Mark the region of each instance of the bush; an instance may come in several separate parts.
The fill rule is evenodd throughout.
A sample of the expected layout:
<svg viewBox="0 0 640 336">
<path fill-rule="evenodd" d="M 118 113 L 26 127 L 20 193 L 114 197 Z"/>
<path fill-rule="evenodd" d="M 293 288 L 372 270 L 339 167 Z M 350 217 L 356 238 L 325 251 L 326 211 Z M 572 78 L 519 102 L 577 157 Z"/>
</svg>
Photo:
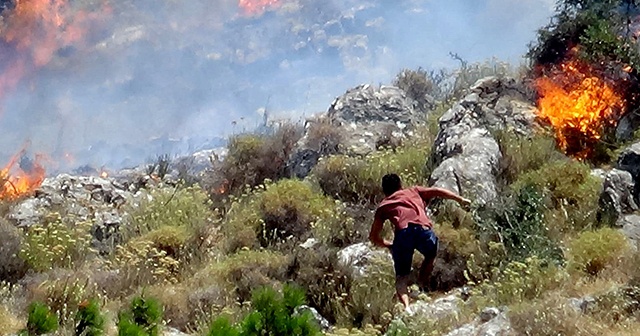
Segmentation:
<svg viewBox="0 0 640 336">
<path fill-rule="evenodd" d="M 52 313 L 50 309 L 45 305 L 39 302 L 34 302 L 29 306 L 28 313 L 27 329 L 22 332 L 28 335 L 40 335 L 53 332 L 58 329 L 58 323 L 56 315 Z"/>
<path fill-rule="evenodd" d="M 310 312 L 299 313 L 295 309 L 305 303 L 305 295 L 304 291 L 290 285 L 285 285 L 281 296 L 273 289 L 268 287 L 262 288 L 254 292 L 251 302 L 252 312 L 246 317 L 242 323 L 242 335 L 253 336 L 296 336 L 319 335 L 319 329 L 314 320 Z"/>
<path fill-rule="evenodd" d="M 509 131 L 501 131 L 496 134 L 496 139 L 499 145 L 502 156 L 500 163 L 500 171 L 497 175 L 502 185 L 507 186 L 516 181 L 520 175 L 539 169 L 547 163 L 567 158 L 557 149 L 556 140 L 551 136 L 542 134 L 538 134 L 531 136 L 521 136 Z"/>
<path fill-rule="evenodd" d="M 384 197 L 381 187 L 381 179 L 385 174 L 392 173 L 399 174 L 405 186 L 423 184 L 426 179 L 425 163 L 430 151 L 430 146 L 409 146 L 391 150 L 386 150 L 373 153 L 361 159 L 342 155 L 332 156 L 321 160 L 311 173 L 325 194 L 346 202 L 376 204 Z"/>
<path fill-rule="evenodd" d="M 235 301 L 242 302 L 249 300 L 253 289 L 264 286 L 271 286 L 285 280 L 288 266 L 290 261 L 289 257 L 279 252 L 269 251 L 246 251 L 244 250 L 229 256 L 221 261 L 213 263 L 194 275 L 190 282 L 190 286 L 194 288 L 205 288 L 213 286 L 211 285 L 221 286 L 226 289 L 226 293 L 235 293 Z"/>
<path fill-rule="evenodd" d="M 4 333 L 11 334 L 17 334 L 24 325 L 22 321 L 13 313 L 7 305 L 1 304 L 0 307 L 0 328 Z"/>
<path fill-rule="evenodd" d="M 22 236 L 17 228 L 5 221 L 0 219 L 0 237 L 4 237 L 0 241 L 0 279 L 13 283 L 14 283 L 24 277 L 28 269 L 28 265 L 20 256 L 22 241 Z"/>
<path fill-rule="evenodd" d="M 90 232 L 92 223 L 84 221 L 79 221 L 72 224 L 64 224 L 59 214 L 53 212 L 43 225 L 36 225 L 28 228 L 23 239 L 21 248 L 20 255 L 31 268 L 38 272 L 49 270 L 55 267 L 70 268 L 91 257 L 96 255 L 96 251 L 91 247 L 91 242 L 92 238 Z"/>
<path fill-rule="evenodd" d="M 572 160 L 562 160 L 548 163 L 534 171 L 521 175 L 513 185 L 513 189 L 517 191 L 527 186 L 535 186 L 541 189 L 543 197 L 549 201 L 548 207 L 550 211 L 546 214 L 546 220 L 549 225 L 549 229 L 555 231 L 550 234 L 556 237 L 568 232 L 573 232 L 592 227 L 597 224 L 598 202 L 602 183 L 598 178 L 593 176 L 588 165 Z"/>
<path fill-rule="evenodd" d="M 232 325 L 228 318 L 224 317 L 220 317 L 212 322 L 210 326 L 208 331 L 207 336 L 240 336 L 240 332 Z"/>
<path fill-rule="evenodd" d="M 145 198 L 139 204 L 131 205 L 127 211 L 129 213 L 127 225 L 123 225 L 123 230 L 125 241 L 163 227 L 175 227 L 186 228 L 192 232 L 210 222 L 213 218 L 214 214 L 209 207 L 210 203 L 207 195 L 200 189 L 196 187 L 189 187 L 185 188 L 178 187 L 174 188 L 160 188 L 151 190 L 149 199 Z"/>
<path fill-rule="evenodd" d="M 504 253 L 501 259 L 522 261 L 531 256 L 536 255 L 546 260 L 558 263 L 563 261 L 563 255 L 559 245 L 559 241 L 552 238 L 549 234 L 545 216 L 546 207 L 542 193 L 536 185 L 528 185 L 520 188 L 516 195 L 506 195 L 496 201 L 493 208 L 482 209 L 478 212 L 477 227 L 478 234 L 485 249 L 489 247 L 492 243 L 499 244 Z"/>
<path fill-rule="evenodd" d="M 229 141 L 227 154 L 220 170 L 221 179 L 220 183 L 225 194 L 240 195 L 247 187 L 252 188 L 261 184 L 266 180 L 276 181 L 288 176 L 287 167 L 287 162 L 302 134 L 301 130 L 298 126 L 291 124 L 281 124 L 273 133 L 265 135 L 255 134 L 245 134 L 232 137 Z"/>
<path fill-rule="evenodd" d="M 436 72 L 434 71 L 428 72 L 422 68 L 415 69 L 417 70 L 404 69 L 399 72 L 393 82 L 393 85 L 403 90 L 407 95 L 407 96 L 415 101 L 419 110 L 425 112 L 431 109 L 434 103 L 434 98 L 439 98 L 441 95 L 439 84 L 441 84 L 447 77 L 444 71 Z"/>
<path fill-rule="evenodd" d="M 563 297 L 558 297 L 554 298 L 550 298 L 537 302 L 525 302 L 515 305 L 510 311 L 509 316 L 513 329 L 520 335 L 526 335 L 555 336 L 559 335 L 570 336 L 594 336 L 606 334 L 607 328 L 597 323 L 592 319 L 585 315 L 583 315 L 573 307 L 570 306 L 567 299 Z"/>
<path fill-rule="evenodd" d="M 568 252 L 570 261 L 569 266 L 573 269 L 594 276 L 598 274 L 608 267 L 614 267 L 619 264 L 630 255 L 630 246 L 625 236 L 617 230 L 610 228 L 602 228 L 594 231 L 586 231 L 579 234 L 575 239 L 570 242 Z"/>
<path fill-rule="evenodd" d="M 79 307 L 75 318 L 76 320 L 75 335 L 80 336 L 99 336 L 103 334 L 105 321 L 104 317 L 100 311 L 100 307 L 96 300 L 92 299 L 81 303 Z"/>
<path fill-rule="evenodd" d="M 476 275 L 477 278 L 485 278 L 478 283 L 470 282 L 473 287 L 471 297 L 473 306 L 479 309 L 489 306 L 502 305 L 506 305 L 533 300 L 539 298 L 547 291 L 558 288 L 567 280 L 567 276 L 562 269 L 546 261 L 535 256 L 531 256 L 523 261 L 513 261 L 508 263 L 502 267 L 493 267 L 488 274 Z M 474 265 L 474 260 L 472 257 L 470 268 L 472 274 L 476 269 Z"/>
<path fill-rule="evenodd" d="M 328 240 L 335 234 L 340 234 L 340 229 L 349 221 L 342 208 L 332 200 L 313 189 L 311 185 L 303 181 L 289 180 L 283 180 L 272 184 L 268 183 L 264 188 L 256 190 L 253 194 L 244 196 L 235 200 L 231 206 L 223 225 L 222 229 L 228 238 L 226 243 L 228 251 L 235 251 L 244 247 L 254 248 L 259 246 L 285 249 L 289 249 L 300 241 L 308 238 L 313 231 L 316 237 Z"/>
<path fill-rule="evenodd" d="M 330 120 L 325 117 L 312 121 L 307 130 L 305 137 L 305 144 L 308 148 L 317 152 L 322 156 L 334 154 L 340 152 L 342 143 L 345 135 L 343 130 L 340 126 L 332 124 Z"/>
<path fill-rule="evenodd" d="M 132 299 L 129 309 L 120 313 L 118 319 L 118 331 L 120 336 L 135 336 L 139 335 L 152 336 L 158 336 L 163 312 L 163 308 L 156 299 L 148 297 L 137 296 Z"/>
<path fill-rule="evenodd" d="M 337 297 L 337 302 L 333 304 L 337 308 L 336 316 L 337 324 L 341 326 L 352 326 L 362 328 L 368 324 L 377 325 L 383 325 L 392 322 L 384 315 L 389 315 L 393 311 L 396 301 L 394 300 L 395 290 L 395 276 L 392 263 L 389 259 L 380 257 L 381 258 L 372 258 L 371 263 L 367 268 L 367 272 L 363 276 L 353 279 L 344 295 Z"/>
</svg>

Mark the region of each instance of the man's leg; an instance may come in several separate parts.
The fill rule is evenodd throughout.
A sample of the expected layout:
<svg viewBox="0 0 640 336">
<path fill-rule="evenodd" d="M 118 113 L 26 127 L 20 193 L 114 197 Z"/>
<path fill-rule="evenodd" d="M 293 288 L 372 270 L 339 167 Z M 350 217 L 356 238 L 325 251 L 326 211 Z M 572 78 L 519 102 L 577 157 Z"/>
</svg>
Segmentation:
<svg viewBox="0 0 640 336">
<path fill-rule="evenodd" d="M 405 309 L 409 307 L 409 298 L 408 285 L 409 277 L 410 276 L 407 275 L 403 276 L 397 276 L 396 279 L 396 290 L 397 296 L 400 301 L 404 305 Z"/>
<path fill-rule="evenodd" d="M 412 240 L 410 233 L 407 229 L 396 231 L 391 251 L 393 257 L 395 276 L 396 274 L 396 291 L 398 299 L 402 302 L 406 309 L 409 305 L 409 300 L 408 285 L 411 268 L 412 259 L 414 251 Z"/>
<path fill-rule="evenodd" d="M 421 265 L 418 280 L 418 284 L 421 290 L 426 291 L 429 285 L 429 281 L 434 267 L 435 255 L 431 257 L 425 257 L 425 258 Z"/>
<path fill-rule="evenodd" d="M 425 291 L 428 289 L 430 278 L 434 268 L 434 263 L 437 255 L 438 245 L 438 239 L 432 229 L 425 229 L 420 232 L 418 239 L 417 248 L 424 257 L 419 273 L 418 284 L 421 290 Z"/>
</svg>

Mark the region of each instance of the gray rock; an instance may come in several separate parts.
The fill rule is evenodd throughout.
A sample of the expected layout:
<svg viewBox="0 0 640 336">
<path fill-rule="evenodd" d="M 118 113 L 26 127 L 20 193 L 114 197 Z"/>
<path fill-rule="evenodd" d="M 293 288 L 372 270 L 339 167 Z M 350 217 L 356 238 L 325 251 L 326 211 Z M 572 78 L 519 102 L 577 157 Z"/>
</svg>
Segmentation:
<svg viewBox="0 0 640 336">
<path fill-rule="evenodd" d="M 353 276 L 360 277 L 365 275 L 369 266 L 377 259 L 387 261 L 392 264 L 392 260 L 390 252 L 382 249 L 372 248 L 369 244 L 361 243 L 348 246 L 338 252 L 338 261 L 341 266 L 351 270 Z"/>
<path fill-rule="evenodd" d="M 602 191 L 599 202 L 600 202 L 601 212 L 611 218 L 615 223 L 621 216 L 632 213 L 638 210 L 638 206 L 634 198 L 634 194 L 635 184 L 632 175 L 627 171 L 617 169 L 613 169 L 605 174 Z"/>
<path fill-rule="evenodd" d="M 403 314 L 410 317 L 417 317 L 421 319 L 441 319 L 450 316 L 459 312 L 460 306 L 462 301 L 458 295 L 453 294 L 434 300 L 433 302 L 417 301 L 411 304 L 408 310 Z"/>
<path fill-rule="evenodd" d="M 485 308 L 476 320 L 446 334 L 446 336 L 500 336 L 515 335 L 515 333 L 512 329 L 508 318 L 505 312 L 497 308 Z"/>
<path fill-rule="evenodd" d="M 596 299 L 590 296 L 584 296 L 586 297 L 578 298 L 570 298 L 568 301 L 569 306 L 573 308 L 577 311 L 581 313 L 586 313 L 593 308 L 596 304 Z"/>
<path fill-rule="evenodd" d="M 487 204 L 497 197 L 496 180 L 501 155 L 498 144 L 490 132 L 500 130 L 528 134 L 534 125 L 536 109 L 528 100 L 523 90 L 514 79 L 506 78 L 488 77 L 477 82 L 471 89 L 469 94 L 444 114 L 439 121 L 440 130 L 434 144 L 434 149 L 430 162 L 435 168 L 430 179 L 431 185 L 448 189 L 472 198 L 479 205 Z"/>
<path fill-rule="evenodd" d="M 624 234 L 631 242 L 632 246 L 637 247 L 640 241 L 640 215 L 632 214 L 623 216 L 618 220 L 617 224 L 621 229 Z"/>
<path fill-rule="evenodd" d="M 396 144 L 412 135 L 416 125 L 420 122 L 420 117 L 414 108 L 414 101 L 406 96 L 405 92 L 394 86 L 382 86 L 378 88 L 370 85 L 361 85 L 349 90 L 341 96 L 335 99 L 326 114 L 308 119 L 305 133 L 296 148 L 288 163 L 289 170 L 293 176 L 300 178 L 306 177 L 322 155 L 334 154 L 339 152 L 350 155 L 365 155 L 374 151 L 382 146 Z M 315 148 L 309 140 L 308 131 L 311 125 L 320 121 L 328 123 L 342 134 L 341 144 L 340 148 Z"/>
<path fill-rule="evenodd" d="M 305 312 L 310 312 L 314 319 L 323 330 L 328 330 L 332 327 L 328 320 L 321 316 L 319 312 L 314 308 L 306 305 L 301 305 L 303 306 L 296 307 L 294 310 L 294 316 L 298 314 L 301 314 Z"/>
<path fill-rule="evenodd" d="M 162 331 L 162 335 L 165 336 L 189 336 L 189 334 L 182 332 L 174 328 L 170 327 L 164 327 Z"/>
<path fill-rule="evenodd" d="M 640 142 L 637 142 L 624 149 L 620 155 L 617 161 L 617 168 L 623 170 L 628 171 L 636 181 L 640 175 Z"/>
</svg>

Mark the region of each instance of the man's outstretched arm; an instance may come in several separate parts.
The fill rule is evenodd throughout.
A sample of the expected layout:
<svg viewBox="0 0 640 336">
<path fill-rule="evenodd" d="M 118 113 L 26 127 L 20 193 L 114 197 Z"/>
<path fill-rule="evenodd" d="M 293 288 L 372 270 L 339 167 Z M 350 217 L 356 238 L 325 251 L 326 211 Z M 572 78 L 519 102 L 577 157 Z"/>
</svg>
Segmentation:
<svg viewBox="0 0 640 336">
<path fill-rule="evenodd" d="M 467 210 L 471 204 L 471 201 L 455 193 L 443 188 L 432 187 L 428 188 L 423 187 L 419 187 L 419 192 L 422 199 L 426 202 L 430 201 L 431 199 L 438 198 L 449 199 L 453 200 L 457 202 L 461 205 Z"/>
<path fill-rule="evenodd" d="M 369 239 L 373 245 L 379 247 L 388 248 L 392 246 L 391 242 L 382 238 L 381 235 L 383 229 L 384 221 L 380 217 L 376 211 L 376 214 L 369 235 Z"/>
</svg>

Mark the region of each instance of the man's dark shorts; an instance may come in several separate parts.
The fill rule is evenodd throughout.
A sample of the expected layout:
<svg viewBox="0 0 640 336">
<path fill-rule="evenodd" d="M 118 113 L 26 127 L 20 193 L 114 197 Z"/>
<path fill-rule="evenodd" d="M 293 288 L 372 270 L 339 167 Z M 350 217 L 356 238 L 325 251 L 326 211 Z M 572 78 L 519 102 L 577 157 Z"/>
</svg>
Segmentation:
<svg viewBox="0 0 640 336">
<path fill-rule="evenodd" d="M 410 274 L 414 250 L 418 250 L 425 258 L 425 260 L 431 259 L 436 257 L 438 245 L 438 239 L 432 229 L 420 225 L 410 224 L 406 229 L 396 230 L 393 245 L 391 249 L 393 257 L 396 276 L 405 276 Z"/>
</svg>

